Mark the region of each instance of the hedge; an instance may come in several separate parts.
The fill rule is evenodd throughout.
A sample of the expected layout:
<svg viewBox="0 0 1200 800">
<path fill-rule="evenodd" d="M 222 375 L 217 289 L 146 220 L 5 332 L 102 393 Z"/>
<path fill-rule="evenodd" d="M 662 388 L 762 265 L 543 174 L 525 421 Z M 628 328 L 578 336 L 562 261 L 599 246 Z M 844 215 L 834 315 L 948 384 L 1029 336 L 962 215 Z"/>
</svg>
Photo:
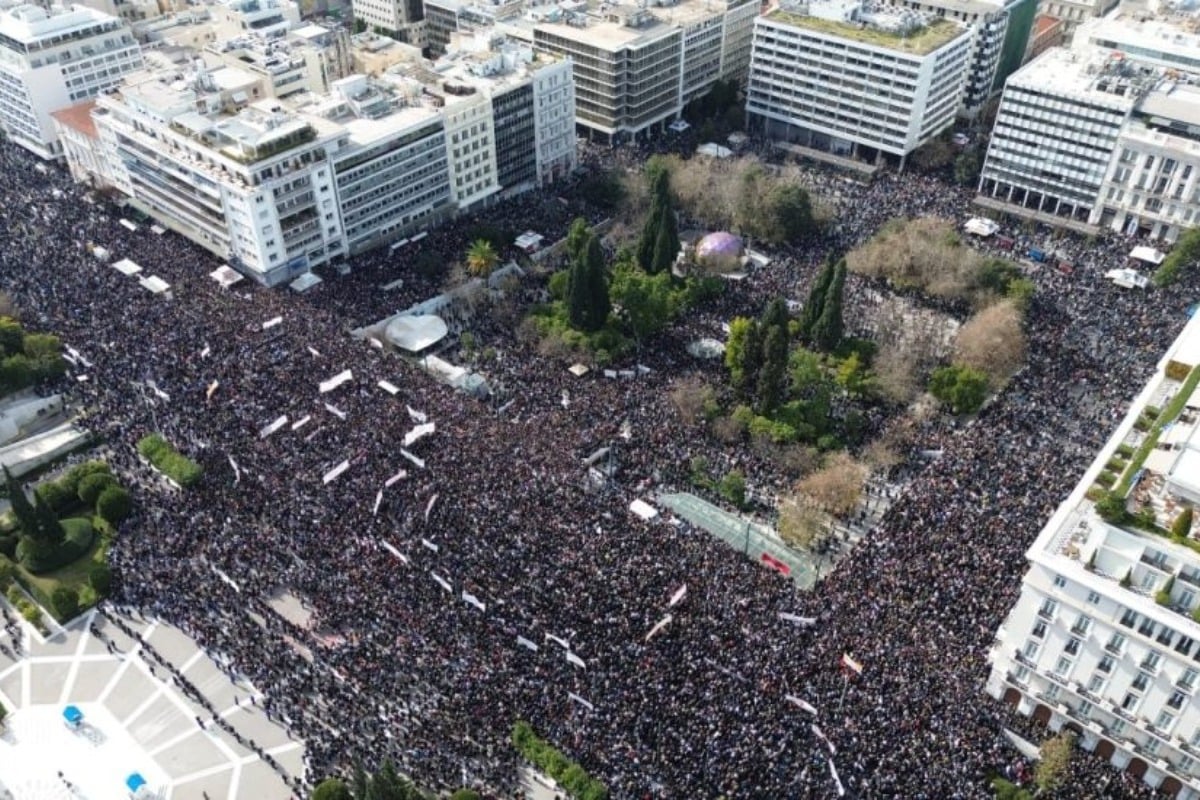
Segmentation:
<svg viewBox="0 0 1200 800">
<path fill-rule="evenodd" d="M 140 440 L 137 445 L 138 452 L 149 460 L 152 465 L 181 487 L 189 487 L 197 483 L 202 475 L 201 465 L 182 455 L 159 434 L 151 434 Z"/>
<path fill-rule="evenodd" d="M 118 485 L 111 485 L 104 489 L 100 494 L 96 502 L 96 512 L 103 520 L 115 527 L 132 512 L 132 501 L 128 491 Z"/>
<path fill-rule="evenodd" d="M 61 544 L 46 552 L 38 552 L 33 542 L 27 538 L 21 540 L 16 549 L 17 560 L 31 573 L 38 574 L 50 571 L 66 565 L 82 557 L 91 546 L 94 538 L 94 530 L 89 520 L 82 518 L 69 518 L 61 521 L 66 536 Z"/>
<path fill-rule="evenodd" d="M 601 782 L 590 777 L 580 765 L 572 761 L 544 740 L 537 736 L 529 724 L 523 721 L 517 721 L 514 726 L 512 736 L 513 743 L 520 755 L 540 770 L 558 782 L 567 793 L 578 800 L 606 800 L 608 793 L 607 787 Z"/>
</svg>

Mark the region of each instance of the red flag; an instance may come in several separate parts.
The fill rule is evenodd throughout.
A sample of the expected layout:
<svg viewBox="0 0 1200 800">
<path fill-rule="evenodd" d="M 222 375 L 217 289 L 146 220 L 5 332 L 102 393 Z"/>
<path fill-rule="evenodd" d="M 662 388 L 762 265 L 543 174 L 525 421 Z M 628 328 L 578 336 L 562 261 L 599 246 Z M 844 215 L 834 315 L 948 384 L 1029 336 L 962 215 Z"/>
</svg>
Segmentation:
<svg viewBox="0 0 1200 800">
<path fill-rule="evenodd" d="M 761 562 L 786 576 L 790 576 L 790 567 L 781 561 L 765 552 L 761 554 Z"/>
</svg>

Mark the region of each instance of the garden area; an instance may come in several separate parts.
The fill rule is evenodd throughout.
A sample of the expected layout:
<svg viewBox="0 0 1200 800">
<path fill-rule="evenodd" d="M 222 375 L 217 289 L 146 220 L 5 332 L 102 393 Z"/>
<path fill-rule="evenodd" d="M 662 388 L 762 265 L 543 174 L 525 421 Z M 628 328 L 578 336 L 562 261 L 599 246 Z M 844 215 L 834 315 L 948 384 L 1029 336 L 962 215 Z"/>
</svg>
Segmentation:
<svg viewBox="0 0 1200 800">
<path fill-rule="evenodd" d="M 132 512 L 132 499 L 103 461 L 93 460 L 71 467 L 56 478 L 43 480 L 34 487 L 32 502 L 21 484 L 5 471 L 11 508 L 0 520 L 0 583 L 9 599 L 26 619 L 41 626 L 40 614 L 30 597 L 63 623 L 107 596 L 113 579 L 106 563 L 107 550 L 117 526 Z"/>
<path fill-rule="evenodd" d="M 61 353 L 62 347 L 59 337 L 49 334 L 27 332 L 14 316 L 10 301 L 3 297 L 0 301 L 0 396 L 7 395 L 60 376 L 65 373 L 66 365 Z"/>
<path fill-rule="evenodd" d="M 153 467 L 182 489 L 195 485 L 202 478 L 203 470 L 199 464 L 183 455 L 163 437 L 157 433 L 144 436 L 137 444 L 137 450 Z"/>
</svg>

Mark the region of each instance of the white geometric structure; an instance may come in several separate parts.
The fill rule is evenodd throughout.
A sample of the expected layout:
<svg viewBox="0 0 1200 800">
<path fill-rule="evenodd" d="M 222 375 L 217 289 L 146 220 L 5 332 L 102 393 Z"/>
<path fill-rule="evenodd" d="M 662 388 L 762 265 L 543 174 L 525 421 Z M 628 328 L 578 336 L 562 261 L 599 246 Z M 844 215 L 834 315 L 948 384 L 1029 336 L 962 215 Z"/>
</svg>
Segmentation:
<svg viewBox="0 0 1200 800">
<path fill-rule="evenodd" d="M 1200 455 L 1191 445 L 1200 423 L 1200 318 L 1194 316 L 1158 366 L 1158 370 L 1073 492 L 1056 510 L 1026 554 L 1029 564 L 1018 601 L 996 634 L 986 691 L 1056 730 L 1065 727 L 1077 731 L 1082 745 L 1172 795 L 1187 799 L 1200 796 L 1200 705 L 1194 700 L 1200 684 L 1200 624 L 1194 616 L 1200 606 L 1200 552 L 1174 539 L 1167 533 L 1184 508 L 1200 499 Z M 1093 498 L 1101 498 L 1106 484 L 1128 495 L 1127 508 L 1145 520 L 1137 524 L 1100 515 Z M 1152 521 L 1158 532 L 1146 530 L 1146 521 Z"/>
</svg>

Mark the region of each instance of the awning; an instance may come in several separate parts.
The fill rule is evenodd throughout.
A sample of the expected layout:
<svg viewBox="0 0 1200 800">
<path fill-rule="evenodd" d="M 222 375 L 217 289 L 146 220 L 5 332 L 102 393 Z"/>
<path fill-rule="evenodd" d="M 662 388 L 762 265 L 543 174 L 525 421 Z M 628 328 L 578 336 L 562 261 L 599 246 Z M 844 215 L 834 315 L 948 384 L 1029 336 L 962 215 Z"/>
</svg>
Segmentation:
<svg viewBox="0 0 1200 800">
<path fill-rule="evenodd" d="M 1136 246 L 1130 254 L 1130 258 L 1155 265 L 1159 265 L 1165 258 L 1165 254 L 1151 247 L 1145 246 Z"/>
<path fill-rule="evenodd" d="M 298 293 L 303 293 L 318 285 L 324 280 L 312 272 L 306 272 L 289 283 L 290 288 Z"/>
<path fill-rule="evenodd" d="M 447 324 L 437 315 L 401 315 L 389 322 L 385 331 L 385 336 L 394 346 L 410 352 L 419 352 L 436 343 L 446 336 L 448 332 Z"/>
<path fill-rule="evenodd" d="M 223 265 L 208 275 L 224 288 L 229 288 L 244 279 L 245 277 L 227 265 Z"/>
</svg>

